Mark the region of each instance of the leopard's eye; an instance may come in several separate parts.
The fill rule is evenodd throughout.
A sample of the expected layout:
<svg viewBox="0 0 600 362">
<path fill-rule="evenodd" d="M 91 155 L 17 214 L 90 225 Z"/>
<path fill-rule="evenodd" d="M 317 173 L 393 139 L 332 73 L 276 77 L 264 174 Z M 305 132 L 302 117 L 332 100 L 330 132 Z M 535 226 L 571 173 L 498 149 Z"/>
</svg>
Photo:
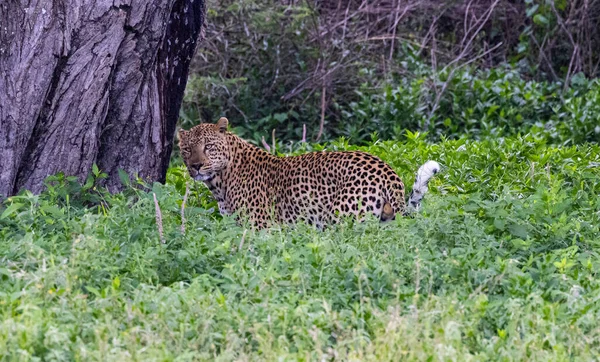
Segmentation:
<svg viewBox="0 0 600 362">
<path fill-rule="evenodd" d="M 210 151 L 214 150 L 214 145 L 210 144 L 206 144 L 208 145 L 205 145 L 205 151 Z"/>
</svg>

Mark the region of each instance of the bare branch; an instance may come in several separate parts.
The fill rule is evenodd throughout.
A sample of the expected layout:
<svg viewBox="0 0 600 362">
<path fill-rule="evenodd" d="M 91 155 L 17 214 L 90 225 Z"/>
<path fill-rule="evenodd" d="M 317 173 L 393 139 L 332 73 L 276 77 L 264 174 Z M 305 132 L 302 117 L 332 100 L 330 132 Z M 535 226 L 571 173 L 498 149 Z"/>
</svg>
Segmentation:
<svg viewBox="0 0 600 362">
<path fill-rule="evenodd" d="M 154 202 L 155 206 L 156 222 L 160 240 L 163 245 L 165 242 L 163 227 L 162 215 L 160 207 L 155 193 L 153 193 Z"/>
<path fill-rule="evenodd" d="M 181 231 L 182 235 L 185 235 L 185 221 L 186 223 L 185 216 L 185 207 L 188 197 L 190 189 L 189 184 L 189 182 L 186 182 L 186 189 L 182 203 L 181 210 Z"/>
</svg>

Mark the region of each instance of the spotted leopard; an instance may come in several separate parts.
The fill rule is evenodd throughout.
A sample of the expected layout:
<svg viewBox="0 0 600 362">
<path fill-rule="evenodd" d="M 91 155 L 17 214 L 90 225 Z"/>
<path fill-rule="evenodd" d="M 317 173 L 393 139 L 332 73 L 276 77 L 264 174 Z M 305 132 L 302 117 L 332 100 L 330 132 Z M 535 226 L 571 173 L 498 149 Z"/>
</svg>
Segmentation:
<svg viewBox="0 0 600 362">
<path fill-rule="evenodd" d="M 204 182 L 218 202 L 220 213 L 226 215 L 237 212 L 248 217 L 251 223 L 260 229 L 276 222 L 292 223 L 301 220 L 320 227 L 337 222 L 341 216 L 350 215 L 361 217 L 366 213 L 371 213 L 383 221 L 394 219 L 396 215 L 418 208 L 432 176 L 441 169 L 436 161 L 429 161 L 419 168 L 407 208 L 403 182 L 390 166 L 377 157 L 364 152 L 314 152 L 298 156 L 278 157 L 256 147 L 227 131 L 228 121 L 224 116 L 215 124 L 199 124 L 188 131 L 180 129 L 178 136 L 181 153 L 192 179 Z"/>
</svg>

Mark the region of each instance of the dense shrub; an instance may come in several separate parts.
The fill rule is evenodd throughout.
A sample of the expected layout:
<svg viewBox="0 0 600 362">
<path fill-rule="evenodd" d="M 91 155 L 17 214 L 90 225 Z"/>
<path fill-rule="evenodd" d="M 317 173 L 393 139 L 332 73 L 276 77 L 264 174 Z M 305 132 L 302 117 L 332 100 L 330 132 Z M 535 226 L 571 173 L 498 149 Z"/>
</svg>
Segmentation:
<svg viewBox="0 0 600 362">
<path fill-rule="evenodd" d="M 195 182 L 186 210 L 186 235 L 181 234 L 180 206 L 188 177 L 180 165 L 169 170 L 167 185 L 153 184 L 149 193 L 130 187 L 125 193 L 112 195 L 98 189 L 95 200 L 73 190 L 72 180 L 55 176 L 48 191 L 38 196 L 23 192 L 0 205 L 0 359 L 78 360 L 321 359 L 397 360 L 400 354 L 408 359 L 475 359 L 542 360 L 589 359 L 600 353 L 599 310 L 597 300 L 600 296 L 598 244 L 600 240 L 600 148 L 596 145 L 553 147 L 534 135 L 475 141 L 464 138 L 429 145 L 420 134 L 409 134 L 404 142 L 378 142 L 360 149 L 376 154 L 391 164 L 410 186 L 417 166 L 429 158 L 441 161 L 444 170 L 432 182 L 420 215 L 383 224 L 371 219 L 363 223 L 346 222 L 321 232 L 305 225 L 275 227 L 258 233 L 236 225 L 230 217 L 219 218 L 205 187 Z M 161 207 L 165 244 L 161 243 L 157 230 L 153 193 Z M 328 144 L 327 149 L 357 149 L 341 141 Z"/>
<path fill-rule="evenodd" d="M 395 85 L 388 85 L 380 92 L 365 87 L 358 92 L 360 100 L 351 103 L 348 110 L 342 111 L 343 119 L 340 133 L 355 142 L 366 141 L 373 132 L 383 139 L 401 138 L 406 129 L 427 131 L 437 139 L 442 137 L 455 138 L 465 135 L 477 138 L 485 136 L 503 137 L 520 133 L 524 134 L 532 130 L 544 133 L 550 142 L 565 143 L 600 142 L 600 84 L 598 80 L 588 81 L 580 74 L 572 79 L 572 87 L 563 92 L 560 84 L 524 80 L 517 71 L 507 68 L 477 71 L 469 68 L 453 72 L 451 79 L 447 71 L 437 74 L 424 74 L 419 77 L 402 79 Z"/>
</svg>

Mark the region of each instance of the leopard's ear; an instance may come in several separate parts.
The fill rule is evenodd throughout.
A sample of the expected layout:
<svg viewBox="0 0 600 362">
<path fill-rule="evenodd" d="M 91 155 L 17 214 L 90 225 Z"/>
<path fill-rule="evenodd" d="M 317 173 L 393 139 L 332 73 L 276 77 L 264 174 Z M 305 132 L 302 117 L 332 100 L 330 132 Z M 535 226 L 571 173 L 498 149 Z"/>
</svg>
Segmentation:
<svg viewBox="0 0 600 362">
<path fill-rule="evenodd" d="M 216 124 L 217 128 L 220 133 L 225 133 L 227 129 L 228 125 L 228 119 L 224 117 L 221 117 L 217 122 Z"/>
<path fill-rule="evenodd" d="M 181 128 L 176 132 L 178 142 L 180 143 L 185 142 L 190 132 L 185 130 Z"/>
</svg>

